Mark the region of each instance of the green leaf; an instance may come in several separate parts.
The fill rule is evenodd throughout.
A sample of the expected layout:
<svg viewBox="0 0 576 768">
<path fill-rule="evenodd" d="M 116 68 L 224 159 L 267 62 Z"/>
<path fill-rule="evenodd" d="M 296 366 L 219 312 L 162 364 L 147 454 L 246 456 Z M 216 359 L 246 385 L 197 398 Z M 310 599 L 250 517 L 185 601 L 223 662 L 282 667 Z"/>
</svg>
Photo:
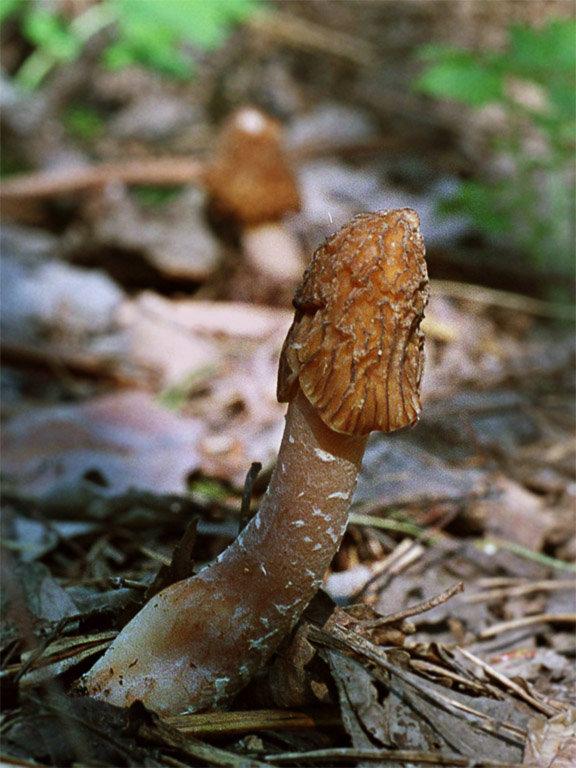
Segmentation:
<svg viewBox="0 0 576 768">
<path fill-rule="evenodd" d="M 576 21 L 572 19 L 556 19 L 551 21 L 541 29 L 534 28 L 526 25 L 516 25 L 511 27 L 509 31 L 509 50 L 507 56 L 508 67 L 513 71 L 519 74 L 532 77 L 545 82 L 548 73 L 561 71 L 569 73 L 573 76 L 576 65 Z"/>
<path fill-rule="evenodd" d="M 27 38 L 46 54 L 58 61 L 71 61 L 79 55 L 81 48 L 81 42 L 74 35 L 57 14 L 40 8 L 28 11 L 24 19 L 23 32 Z"/>
<path fill-rule="evenodd" d="M 549 83 L 548 89 L 548 93 L 553 109 L 555 115 L 567 121 L 574 121 L 576 118 L 576 83 L 557 80 Z"/>
<path fill-rule="evenodd" d="M 464 181 L 460 186 L 454 197 L 442 203 L 440 209 L 442 213 L 449 214 L 459 213 L 468 217 L 476 227 L 482 231 L 492 234 L 509 232 L 511 224 L 509 215 L 502 209 L 501 200 L 501 190 L 496 186 L 490 186 L 474 181 Z"/>
<path fill-rule="evenodd" d="M 4 0 L 0 5 L 0 23 L 2 23 L 10 16 L 16 12 L 19 8 L 23 6 L 25 0 Z"/>
<path fill-rule="evenodd" d="M 493 101 L 499 102 L 507 119 L 507 130 L 491 138 L 492 149 L 506 155 L 512 164 L 510 174 L 495 183 L 471 180 L 462 183 L 456 195 L 442 203 L 440 212 L 464 215 L 481 231 L 490 235 L 504 236 L 536 266 L 569 274 L 568 264 L 573 264 L 573 205 L 574 193 L 572 175 L 576 111 L 576 22 L 571 19 L 555 19 L 540 28 L 518 25 L 509 29 L 509 44 L 507 50 L 497 53 L 486 51 L 471 52 L 444 46 L 426 46 L 418 56 L 429 64 L 417 85 L 423 92 L 445 99 L 452 99 L 477 107 Z M 521 91 L 512 92 L 504 88 L 512 82 L 527 85 L 526 96 L 535 85 L 540 92 L 538 102 L 520 98 Z M 539 134 L 544 151 L 532 152 L 524 138 Z"/>
<path fill-rule="evenodd" d="M 473 54 L 468 50 L 444 44 L 431 43 L 421 46 L 417 52 L 418 59 L 429 62 L 436 63 L 443 63 L 455 61 L 469 61 L 474 60 Z"/>
<path fill-rule="evenodd" d="M 168 203 L 176 198 L 181 193 L 181 186 L 160 186 L 135 186 L 131 188 L 131 192 L 140 205 L 146 208 L 158 208 Z"/>
<path fill-rule="evenodd" d="M 501 100 L 503 96 L 503 77 L 501 72 L 474 60 L 471 54 L 463 54 L 440 62 L 430 67 L 419 79 L 415 85 L 418 89 L 432 96 L 441 97 L 461 102 L 476 107 Z"/>
<path fill-rule="evenodd" d="M 214 48 L 223 42 L 231 25 L 242 20 L 260 5 L 259 0 L 108 0 L 117 15 L 119 31 L 118 40 L 107 52 L 106 60 L 109 65 L 120 66 L 137 62 L 174 76 L 184 77 L 190 74 L 193 65 L 190 55 L 186 53 L 184 45 L 193 45 L 204 50 Z"/>
<path fill-rule="evenodd" d="M 104 127 L 104 121 L 94 109 L 81 105 L 72 105 L 63 113 L 63 122 L 68 131 L 78 139 L 90 141 L 97 137 L 102 131 Z"/>
</svg>

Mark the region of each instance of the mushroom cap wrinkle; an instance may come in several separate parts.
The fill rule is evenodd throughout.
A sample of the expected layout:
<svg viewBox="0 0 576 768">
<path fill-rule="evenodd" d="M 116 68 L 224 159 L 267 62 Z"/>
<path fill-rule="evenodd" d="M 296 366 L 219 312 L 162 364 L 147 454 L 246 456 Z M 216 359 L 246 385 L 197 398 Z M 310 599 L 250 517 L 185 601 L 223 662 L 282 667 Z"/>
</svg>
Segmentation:
<svg viewBox="0 0 576 768">
<path fill-rule="evenodd" d="M 358 215 L 317 249 L 294 299 L 295 317 L 282 351 L 278 381 L 278 400 L 291 401 L 298 384 L 323 421 L 334 431 L 345 434 L 363 435 L 375 430 L 389 432 L 412 425 L 418 420 L 420 409 L 419 389 L 423 365 L 423 335 L 419 327 L 428 298 L 424 242 L 420 233 L 418 215 L 411 208 Z"/>
</svg>

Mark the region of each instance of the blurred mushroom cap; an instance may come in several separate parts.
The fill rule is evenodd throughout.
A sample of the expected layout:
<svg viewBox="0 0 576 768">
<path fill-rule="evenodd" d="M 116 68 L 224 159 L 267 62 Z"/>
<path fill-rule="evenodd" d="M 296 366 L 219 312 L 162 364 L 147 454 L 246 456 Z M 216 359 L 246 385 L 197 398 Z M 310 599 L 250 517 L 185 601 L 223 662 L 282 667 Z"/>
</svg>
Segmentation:
<svg viewBox="0 0 576 768">
<path fill-rule="evenodd" d="M 420 412 L 420 383 L 423 366 L 423 335 L 419 328 L 428 298 L 428 283 L 423 239 L 420 232 L 418 215 L 411 208 L 358 215 L 317 249 L 294 298 L 295 318 L 282 349 L 278 381 L 278 398 L 281 402 L 290 401 L 300 387 L 323 421 L 336 432 L 361 436 L 375 430 L 389 432 L 415 424 Z"/>
<path fill-rule="evenodd" d="M 214 154 L 205 176 L 205 182 L 212 198 L 212 207 L 219 216 L 233 219 L 242 224 L 251 225 L 278 220 L 288 213 L 299 210 L 300 199 L 294 175 L 282 148 L 282 129 L 280 123 L 254 108 L 245 107 L 234 112 L 224 124 L 215 148 Z"/>
</svg>

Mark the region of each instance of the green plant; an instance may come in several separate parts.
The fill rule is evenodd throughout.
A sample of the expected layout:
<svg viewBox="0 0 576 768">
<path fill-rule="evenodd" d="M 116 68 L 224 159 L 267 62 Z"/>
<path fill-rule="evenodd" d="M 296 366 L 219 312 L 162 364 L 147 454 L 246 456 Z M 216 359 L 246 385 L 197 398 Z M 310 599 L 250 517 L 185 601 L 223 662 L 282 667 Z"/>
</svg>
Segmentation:
<svg viewBox="0 0 576 768">
<path fill-rule="evenodd" d="M 113 33 L 103 52 L 103 58 L 108 67 L 119 68 L 135 64 L 140 64 L 166 75 L 184 78 L 193 73 L 193 51 L 213 49 L 223 42 L 232 26 L 244 20 L 261 5 L 261 0 L 103 0 L 86 6 L 85 10 L 71 18 L 63 13 L 57 2 L 42 3 L 31 0 L 4 0 L 0 12 L 0 22 L 12 17 L 19 21 L 22 34 L 35 48 L 16 73 L 16 80 L 20 86 L 29 89 L 36 89 L 51 70 L 60 64 L 76 60 L 90 38 L 105 28 L 113 29 Z"/>
<path fill-rule="evenodd" d="M 87 106 L 80 104 L 72 104 L 67 107 L 62 116 L 63 124 L 71 135 L 80 140 L 86 141 L 90 141 L 98 137 L 103 130 L 104 122 L 103 118 L 93 109 Z"/>
<path fill-rule="evenodd" d="M 443 46 L 427 46 L 419 52 L 428 65 L 416 84 L 417 89 L 433 97 L 457 101 L 477 110 L 491 104 L 499 106 L 503 129 L 492 141 L 492 149 L 508 170 L 492 177 L 463 181 L 454 197 L 442 203 L 442 211 L 465 214 L 477 228 L 490 235 L 507 235 L 517 248 L 531 257 L 535 265 L 558 272 L 570 272 L 572 267 L 574 230 L 573 217 L 574 175 L 573 170 L 574 134 L 576 123 L 576 21 L 556 18 L 538 30 L 527 26 L 513 26 L 509 29 L 507 45 L 503 52 L 485 51 L 474 52 Z"/>
</svg>

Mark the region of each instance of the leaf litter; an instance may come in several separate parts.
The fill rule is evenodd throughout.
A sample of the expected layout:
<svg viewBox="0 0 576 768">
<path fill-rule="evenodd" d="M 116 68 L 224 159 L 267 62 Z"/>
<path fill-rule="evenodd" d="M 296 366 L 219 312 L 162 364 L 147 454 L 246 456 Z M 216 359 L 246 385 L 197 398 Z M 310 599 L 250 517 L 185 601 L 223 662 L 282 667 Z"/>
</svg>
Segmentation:
<svg viewBox="0 0 576 768">
<path fill-rule="evenodd" d="M 255 289 L 234 241 L 221 239 L 206 223 L 203 192 L 190 186 L 153 212 L 123 186 L 107 186 L 101 193 L 75 199 L 70 223 L 61 234 L 47 228 L 47 212 L 21 205 L 36 225 L 8 224 L 3 228 L 4 300 L 2 322 L 6 357 L 4 415 L 3 579 L 0 683 L 3 695 L 2 762 L 25 765 L 333 765 L 568 766 L 574 764 L 574 651 L 575 598 L 573 340 L 543 317 L 560 315 L 545 302 L 444 281 L 433 282 L 428 314 L 424 417 L 416 431 L 370 442 L 347 533 L 322 591 L 266 669 L 225 712 L 182 714 L 163 721 L 137 706 L 126 712 L 76 695 L 75 683 L 151 593 L 213 560 L 233 538 L 264 492 L 282 428 L 283 411 L 274 395 L 277 358 L 292 313 L 288 307 L 251 304 Z M 358 209 L 411 201 L 429 222 L 431 248 L 464 232 L 462 222 L 437 223 L 431 198 L 395 188 L 373 163 L 320 162 L 303 152 L 299 176 L 307 205 L 289 224 L 310 248 Z M 350 124 L 349 118 L 320 118 L 312 111 L 296 118 L 291 134 L 296 153 L 298 132 L 315 137 L 326 119 L 332 132 Z M 253 461 L 264 466 L 241 501 L 244 478 Z M 372 121 L 350 140 L 369 138 Z M 332 101 L 329 110 L 360 111 Z"/>
<path fill-rule="evenodd" d="M 179 394 L 180 413 L 168 410 L 149 392 L 126 391 L 93 397 L 75 405 L 55 404 L 10 417 L 5 433 L 5 470 L 10 483 L 5 499 L 5 544 L 20 561 L 18 578 L 24 590 L 8 590 L 8 602 L 27 606 L 27 625 L 7 619 L 1 647 L 6 658 L 1 677 L 9 706 L 4 733 L 5 748 L 13 756 L 55 765 L 98 759 L 124 765 L 166 765 L 191 760 L 210 765 L 317 764 L 465 764 L 482 754 L 485 765 L 539 764 L 547 754 L 570 765 L 573 669 L 567 659 L 575 612 L 567 598 L 575 589 L 569 570 L 554 569 L 554 549 L 564 544 L 566 525 L 557 511 L 571 490 L 562 450 L 563 429 L 529 389 L 511 385 L 518 373 L 503 366 L 497 387 L 464 399 L 457 412 L 467 434 L 497 435 L 499 444 L 466 442 L 445 419 L 469 379 L 452 379 L 450 396 L 441 388 L 428 394 L 431 414 L 424 417 L 420 433 L 372 441 L 355 498 L 350 530 L 325 585 L 334 599 L 320 622 L 305 618 L 265 672 L 226 714 L 181 715 L 164 725 L 150 715 L 103 712 L 103 705 L 73 696 L 74 682 L 103 650 L 151 591 L 193 572 L 194 563 L 206 562 L 234 537 L 240 513 L 240 474 L 259 453 L 242 448 L 230 462 L 230 450 L 248 422 L 256 449 L 263 429 L 276 436 L 282 425 L 270 391 L 267 408 L 237 375 L 239 359 L 227 349 L 226 305 L 204 305 L 213 315 L 195 312 L 152 297 L 138 300 L 150 323 L 170 311 L 170 320 L 215 348 L 216 373 Z M 265 310 L 261 332 L 245 331 L 243 345 L 269 343 L 262 359 L 264 380 L 273 381 L 273 360 L 285 323 L 285 314 Z M 551 484 L 526 483 L 521 471 L 523 455 L 538 466 L 555 467 Z M 225 403 L 242 402 L 242 410 L 225 424 L 220 416 Z M 462 579 L 467 589 L 445 602 L 440 595 Z M 266 483 L 266 472 L 251 481 L 256 499 Z M 198 516 L 197 537 L 185 532 L 193 514 Z M 220 478 L 210 491 L 202 478 Z M 103 747 L 104 732 L 117 735 Z M 248 308 L 237 319 L 239 333 Z M 360 598 L 363 610 L 349 607 Z"/>
</svg>

